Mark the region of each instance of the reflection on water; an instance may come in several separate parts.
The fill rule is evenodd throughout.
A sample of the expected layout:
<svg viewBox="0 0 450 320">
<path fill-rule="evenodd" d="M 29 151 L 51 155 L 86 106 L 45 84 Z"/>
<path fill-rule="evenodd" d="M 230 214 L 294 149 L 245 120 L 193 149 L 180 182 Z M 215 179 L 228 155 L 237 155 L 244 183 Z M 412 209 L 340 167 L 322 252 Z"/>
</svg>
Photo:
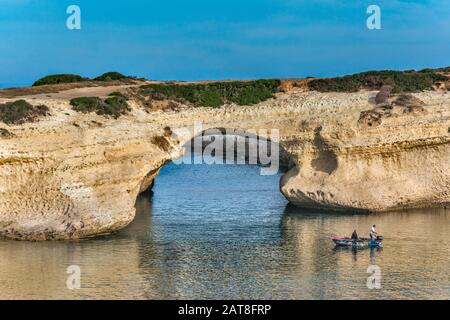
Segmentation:
<svg viewBox="0 0 450 320">
<path fill-rule="evenodd" d="M 113 235 L 95 239 L 73 242 L 21 242 L 0 240 L 0 298 L 114 298 L 162 299 L 171 298 L 209 298 L 238 299 L 243 298 L 310 299 L 437 298 L 450 298 L 450 258 L 450 210 L 434 209 L 368 215 L 305 211 L 289 206 L 278 190 L 279 176 L 260 176 L 258 167 L 235 165 L 170 165 L 164 167 L 155 184 L 153 197 L 140 197 L 137 202 L 137 215 L 135 221 L 125 229 Z M 383 250 L 363 250 L 335 249 L 330 237 L 334 235 L 349 234 L 356 228 L 361 236 L 367 234 L 370 225 L 375 223 L 385 238 Z M 80 290 L 67 290 L 66 285 L 66 268 L 70 265 L 80 265 L 82 273 Z M 367 289 L 367 269 L 370 264 L 380 266 L 382 273 L 381 290 Z"/>
</svg>

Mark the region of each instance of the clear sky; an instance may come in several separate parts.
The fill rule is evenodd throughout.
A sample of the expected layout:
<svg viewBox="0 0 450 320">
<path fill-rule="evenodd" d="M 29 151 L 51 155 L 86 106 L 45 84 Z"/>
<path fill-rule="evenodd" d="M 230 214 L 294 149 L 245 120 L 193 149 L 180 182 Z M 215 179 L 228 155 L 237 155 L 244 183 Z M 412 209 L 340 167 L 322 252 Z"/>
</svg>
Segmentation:
<svg viewBox="0 0 450 320">
<path fill-rule="evenodd" d="M 156 79 L 241 79 L 283 77 L 332 76 L 376 69 L 415 69 L 450 65 L 450 0 L 190 0 L 0 0 L 0 84 L 27 84 L 44 75 L 55 73 L 74 73 L 86 76 L 94 76 L 107 71 L 118 71 L 126 74 Z M 378 4 L 382 11 L 382 30 L 370 30 L 366 28 L 367 8 L 371 4 Z M 66 26 L 66 8 L 72 4 L 80 5 L 82 29 L 69 31 Z"/>
</svg>

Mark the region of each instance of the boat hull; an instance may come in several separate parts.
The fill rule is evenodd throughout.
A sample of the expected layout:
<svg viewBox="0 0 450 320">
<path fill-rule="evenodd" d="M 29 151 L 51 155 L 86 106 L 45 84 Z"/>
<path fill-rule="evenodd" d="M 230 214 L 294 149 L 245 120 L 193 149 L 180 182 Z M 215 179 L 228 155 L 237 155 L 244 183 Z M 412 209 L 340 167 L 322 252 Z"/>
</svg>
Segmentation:
<svg viewBox="0 0 450 320">
<path fill-rule="evenodd" d="M 378 238 L 374 240 L 372 240 L 369 238 L 359 238 L 358 240 L 354 240 L 350 238 L 346 237 L 334 237 L 332 239 L 336 246 L 343 247 L 363 248 L 366 247 L 381 247 L 382 245 L 382 238 Z"/>
</svg>

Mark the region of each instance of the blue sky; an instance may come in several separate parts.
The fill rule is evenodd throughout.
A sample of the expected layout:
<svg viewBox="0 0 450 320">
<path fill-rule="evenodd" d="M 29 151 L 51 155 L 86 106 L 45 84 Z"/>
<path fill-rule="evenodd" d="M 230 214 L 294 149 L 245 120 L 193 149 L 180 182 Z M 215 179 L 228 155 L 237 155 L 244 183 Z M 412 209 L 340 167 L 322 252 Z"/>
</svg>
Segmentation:
<svg viewBox="0 0 450 320">
<path fill-rule="evenodd" d="M 44 75 L 55 73 L 74 73 L 92 77 L 110 70 L 155 79 L 244 79 L 282 77 L 332 76 L 376 69 L 414 69 L 450 65 L 450 0 L 374 0 L 368 1 L 348 0 L 138 0 L 68 0 L 0 0 L 0 84 L 27 84 Z M 71 31 L 66 28 L 66 8 L 72 4 L 80 5 L 82 13 L 82 29 Z M 368 30 L 366 26 L 366 9 L 371 4 L 380 5 L 382 12 L 382 30 Z"/>
</svg>

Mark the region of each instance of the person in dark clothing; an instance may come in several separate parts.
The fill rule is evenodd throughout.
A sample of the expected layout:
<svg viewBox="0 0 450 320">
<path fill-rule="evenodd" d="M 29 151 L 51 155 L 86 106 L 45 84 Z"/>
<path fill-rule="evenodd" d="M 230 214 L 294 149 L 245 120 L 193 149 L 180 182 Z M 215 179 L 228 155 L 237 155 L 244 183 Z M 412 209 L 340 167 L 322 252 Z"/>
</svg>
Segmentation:
<svg viewBox="0 0 450 320">
<path fill-rule="evenodd" d="M 351 236 L 351 239 L 354 240 L 358 240 L 358 236 L 356 230 L 354 230 Z"/>
</svg>

